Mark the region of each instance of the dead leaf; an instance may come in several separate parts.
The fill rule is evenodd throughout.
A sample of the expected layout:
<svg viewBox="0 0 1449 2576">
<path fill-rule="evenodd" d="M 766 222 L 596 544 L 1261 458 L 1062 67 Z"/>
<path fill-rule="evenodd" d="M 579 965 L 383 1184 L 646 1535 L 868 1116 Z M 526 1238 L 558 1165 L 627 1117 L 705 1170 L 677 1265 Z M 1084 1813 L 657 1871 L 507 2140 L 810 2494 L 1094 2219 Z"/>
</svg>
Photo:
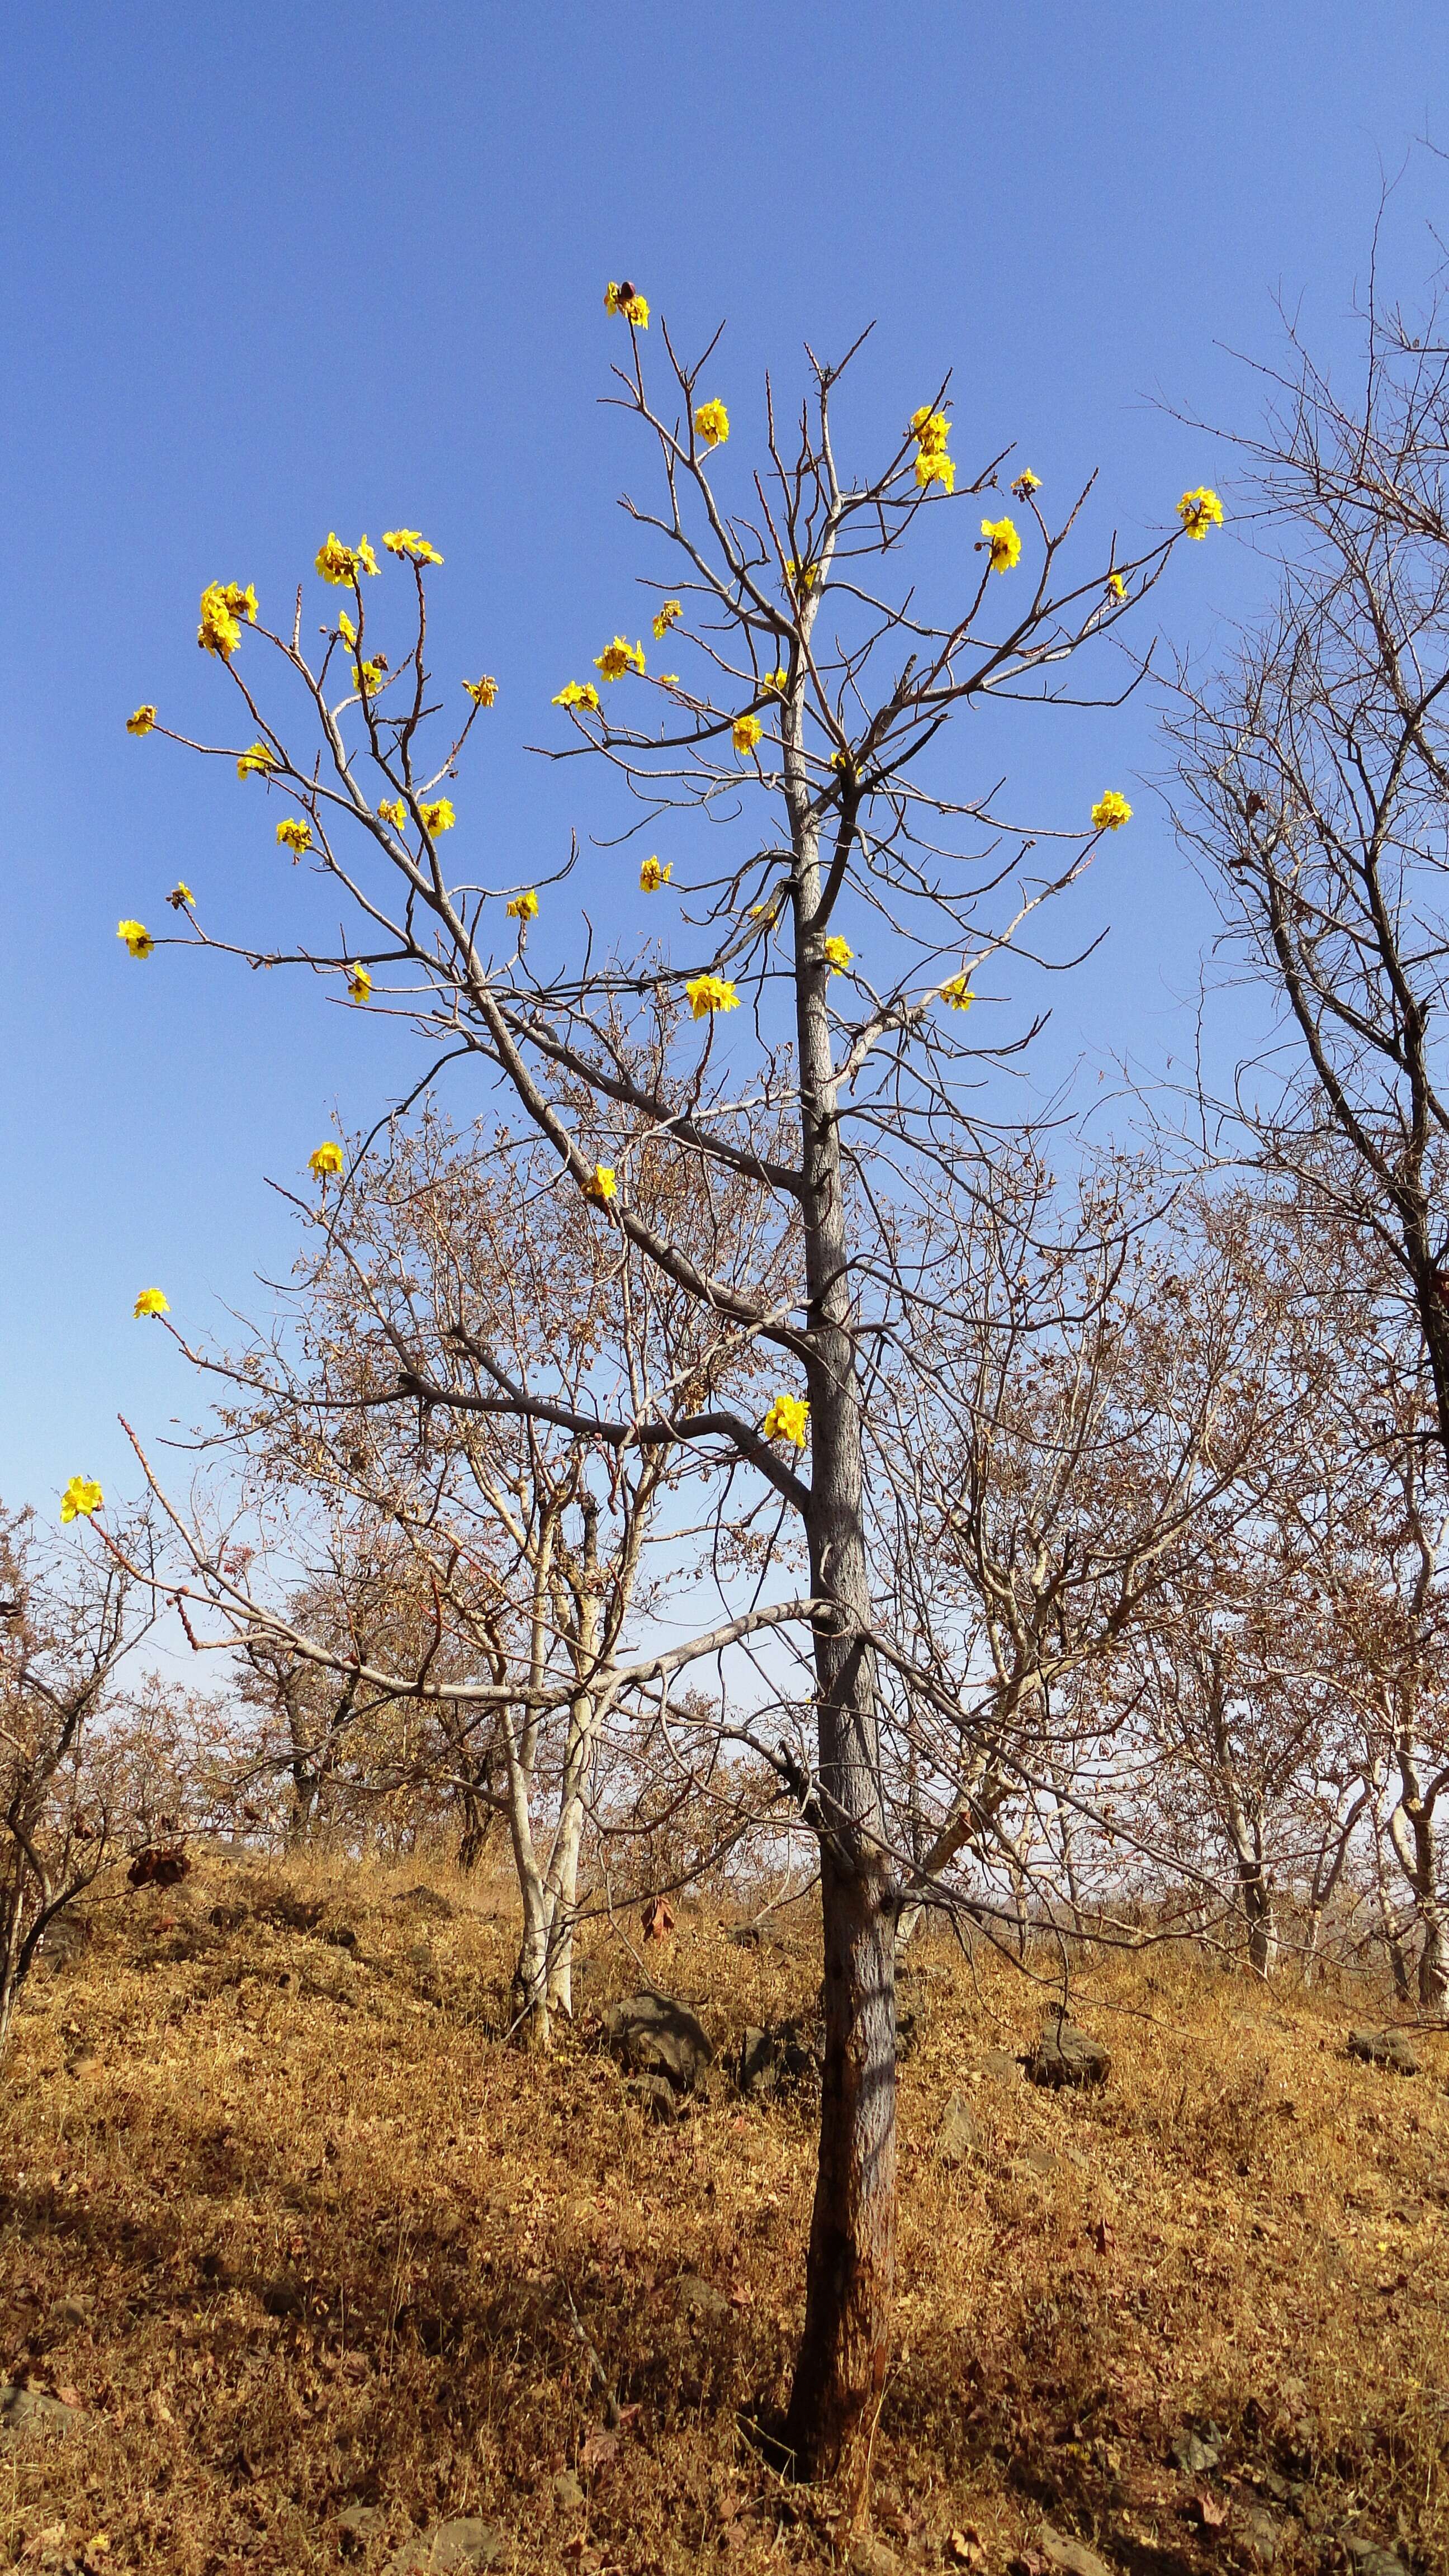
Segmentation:
<svg viewBox="0 0 1449 2576">
<path fill-rule="evenodd" d="M 1227 2515 L 1227 2506 L 1220 2502 L 1209 2493 L 1205 2491 L 1196 2498 L 1197 2509 L 1203 2525 L 1210 2529 L 1216 2529 L 1225 2522 Z"/>
<path fill-rule="evenodd" d="M 580 2465 L 588 2472 L 613 2459 L 619 2447 L 619 2437 L 616 2431 L 601 2429 L 590 2434 L 582 2445 L 579 2455 Z"/>
<path fill-rule="evenodd" d="M 753 2304 L 753 2291 L 749 2283 L 739 2282 L 732 2286 L 728 2293 L 729 2304 L 741 2310 Z"/>
</svg>

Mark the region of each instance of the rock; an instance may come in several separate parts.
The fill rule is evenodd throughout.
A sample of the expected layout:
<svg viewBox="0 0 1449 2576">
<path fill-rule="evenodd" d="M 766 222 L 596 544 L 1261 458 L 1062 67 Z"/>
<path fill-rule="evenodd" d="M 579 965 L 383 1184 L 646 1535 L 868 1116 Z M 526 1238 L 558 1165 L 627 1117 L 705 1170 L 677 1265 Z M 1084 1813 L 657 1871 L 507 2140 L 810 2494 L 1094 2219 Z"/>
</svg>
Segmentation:
<svg viewBox="0 0 1449 2576">
<path fill-rule="evenodd" d="M 1341 2544 L 1349 2557 L 1357 2576 L 1408 2576 L 1408 2571 L 1397 2553 L 1355 2534 L 1344 2533 Z"/>
<path fill-rule="evenodd" d="M 677 2312 L 694 2324 L 719 2324 L 728 2322 L 731 2315 L 730 2301 L 712 2284 L 698 2275 L 686 2273 L 680 2276 L 672 2286 L 672 2300 Z"/>
<path fill-rule="evenodd" d="M 1187 2426 L 1173 2436 L 1169 2446 L 1171 2458 L 1185 2475 L 1197 2477 L 1217 2468 L 1221 2454 L 1221 2440 L 1215 2425 L 1207 2424 L 1199 2432 Z"/>
<path fill-rule="evenodd" d="M 443 2571 L 471 2568 L 492 2568 L 506 2555 L 507 2541 L 497 2527 L 476 2517 L 465 2517 L 442 2523 L 427 2532 L 413 2535 L 388 2563 L 388 2576 L 443 2576 Z"/>
<path fill-rule="evenodd" d="M 1014 2085 L 1020 2081 L 1022 2070 L 1020 2061 L 1003 2049 L 994 2047 L 985 2052 L 982 2062 L 982 2071 L 996 2081 Z"/>
<path fill-rule="evenodd" d="M 1062 2576 L 1112 2576 L 1104 2559 L 1087 2545 L 1069 2536 L 1059 2533 L 1048 2523 L 1042 2522 L 1037 2539 L 1037 2550 L 1050 2566 L 1062 2572 Z"/>
<path fill-rule="evenodd" d="M 1236 2535 L 1260 2565 L 1271 2566 L 1279 2554 L 1282 2541 L 1281 2527 L 1265 2509 L 1255 2504 L 1237 2508 L 1233 2521 L 1233 2528 Z"/>
<path fill-rule="evenodd" d="M 747 2028 L 743 2034 L 734 2071 L 738 2090 L 747 2097 L 772 2094 L 784 2083 L 798 2083 L 819 2075 L 820 2065 L 818 2055 L 808 2042 L 798 2021 L 790 2020 L 761 2029 Z"/>
<path fill-rule="evenodd" d="M 396 1895 L 392 1902 L 408 1909 L 441 1921 L 454 1919 L 456 1909 L 450 1901 L 439 1892 L 419 1882 L 411 1888 Z"/>
<path fill-rule="evenodd" d="M 339 2537 L 345 2553 L 357 2556 L 380 2536 L 385 2526 L 386 2516 L 380 2507 L 357 2503 L 344 2508 L 337 2517 Z"/>
<path fill-rule="evenodd" d="M 681 2100 L 666 2077 L 659 2075 L 645 2075 L 632 2079 L 628 2090 L 647 2118 L 662 2122 L 673 2122 L 680 2117 Z"/>
<path fill-rule="evenodd" d="M 552 2488 L 555 2504 L 561 2512 L 570 2513 L 584 2509 L 586 2502 L 586 2491 L 574 2470 L 565 2470 L 553 2477 Z"/>
<path fill-rule="evenodd" d="M 1071 2024 L 1065 2017 L 1054 2016 L 1046 2025 L 1025 2070 L 1029 2079 L 1037 2085 L 1053 2087 L 1087 2087 L 1105 2082 L 1111 2066 L 1111 2055 L 1105 2044 Z"/>
<path fill-rule="evenodd" d="M 1018 2161 L 1026 2169 L 1040 2178 L 1050 2178 L 1062 2170 L 1062 2159 L 1054 2150 L 1045 2147 L 1029 2146 L 1024 2148 Z"/>
<path fill-rule="evenodd" d="M 882 2541 L 869 2534 L 859 2532 L 849 2542 L 846 2561 L 851 2576 L 898 2576 L 898 2571 L 903 2571 L 905 2562 Z"/>
<path fill-rule="evenodd" d="M 1420 2072 L 1420 2059 L 1406 2032 L 1392 2028 L 1376 2031 L 1364 2028 L 1350 2030 L 1347 2044 L 1349 2056 L 1409 2077 Z"/>
<path fill-rule="evenodd" d="M 85 2409 L 38 2390 L 14 2383 L 0 2383 L 0 2430 L 8 2434 L 31 2430 L 67 2432 L 83 2420 Z"/>
<path fill-rule="evenodd" d="M 953 2093 L 945 2108 L 935 2141 L 935 2154 L 938 2161 L 950 2168 L 966 2163 L 979 2150 L 980 2136 L 976 2121 L 960 2093 Z"/>
<path fill-rule="evenodd" d="M 713 2049 L 699 2021 L 686 2007 L 654 1990 L 646 1989 L 612 2007 L 607 2016 L 606 2028 L 609 2045 L 633 2074 L 664 2076 L 678 2094 L 696 2090 L 713 2058 Z"/>
<path fill-rule="evenodd" d="M 91 1938 L 91 1925 L 88 1917 L 73 1909 L 58 1914 L 46 1929 L 38 1955 L 37 1965 L 57 1974 L 70 1965 L 87 1946 Z"/>
</svg>

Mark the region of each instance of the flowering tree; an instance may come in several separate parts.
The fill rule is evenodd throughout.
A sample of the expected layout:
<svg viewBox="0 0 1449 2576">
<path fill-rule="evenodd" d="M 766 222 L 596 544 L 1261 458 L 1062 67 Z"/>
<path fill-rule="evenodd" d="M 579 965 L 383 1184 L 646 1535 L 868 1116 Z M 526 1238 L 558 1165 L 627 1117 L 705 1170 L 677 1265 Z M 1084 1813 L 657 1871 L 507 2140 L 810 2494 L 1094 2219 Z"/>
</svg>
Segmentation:
<svg viewBox="0 0 1449 2576">
<path fill-rule="evenodd" d="M 347 947 L 324 957 L 283 936 L 267 959 L 337 972 L 359 1006 L 391 1000 L 438 1049 L 486 1062 L 606 1241 L 629 1300 L 685 1299 L 703 1319 L 696 1359 L 673 1381 L 625 1368 L 611 1406 L 580 1406 L 579 1430 L 616 1461 L 684 1450 L 723 1496 L 754 1480 L 756 1563 L 715 1622 L 650 1664 L 651 1675 L 794 1628 L 812 1667 L 813 1742 L 772 1756 L 819 1845 L 823 1913 L 825 2050 L 818 2177 L 788 2438 L 803 2471 L 863 2461 L 884 2381 L 894 2254 L 895 2134 L 894 1955 L 902 1879 L 884 1795 L 879 1652 L 887 1640 L 868 1553 L 873 1387 L 882 1351 L 905 1351 L 931 1295 L 929 1252 L 912 1223 L 924 1179 L 977 1188 L 1009 1142 L 1002 1071 L 1028 1034 L 1008 1013 L 1001 960 L 1033 945 L 1044 910 L 1131 812 L 1118 790 L 1054 830 L 1017 826 L 999 803 L 985 746 L 964 786 L 945 740 L 952 721 L 1008 700 L 1040 711 L 1079 686 L 1073 666 L 1137 612 L 1179 539 L 1200 539 L 1222 515 L 1210 492 L 1184 494 L 1173 529 L 1136 554 L 1086 546 L 1079 502 L 1049 521 L 1030 469 L 1001 494 L 1002 457 L 960 468 L 945 393 L 917 408 L 880 466 L 853 479 L 838 464 L 831 408 L 843 368 L 811 362 L 809 397 L 787 435 L 767 399 L 759 472 L 739 472 L 712 345 L 696 365 L 667 351 L 663 399 L 645 381 L 646 298 L 627 280 L 606 299 L 628 341 L 616 395 L 654 450 L 658 504 L 625 503 L 642 538 L 674 576 L 653 584 L 652 639 L 686 670 L 663 672 L 623 627 L 556 696 L 564 759 L 592 759 L 637 805 L 636 831 L 659 841 L 680 807 L 695 819 L 675 850 L 644 856 L 637 881 L 668 927 L 636 957 L 586 945 L 578 962 L 534 963 L 563 903 L 544 881 L 492 870 L 450 791 L 477 719 L 499 695 L 491 676 L 465 682 L 466 721 L 439 725 L 426 661 L 428 584 L 442 556 L 417 530 L 390 530 L 382 546 L 407 572 L 407 626 L 374 606 L 375 550 L 328 536 L 316 564 L 336 603 L 319 656 L 303 651 L 301 618 L 269 630 L 250 585 L 212 583 L 203 594 L 199 642 L 230 680 L 245 741 L 232 749 L 193 741 L 139 708 L 130 723 L 231 760 L 286 802 L 276 840 L 317 867 L 350 907 Z M 731 1220 L 686 1241 L 649 1173 L 694 1173 L 709 1206 L 727 1194 Z M 525 1424 L 559 1421 L 556 1395 L 512 1376 L 482 1351 L 492 1400 Z M 297 725 L 252 675 L 259 642 L 291 695 Z M 185 937 L 221 948 L 186 886 L 176 888 Z M 741 1355 L 772 1375 L 757 1410 L 738 1400 Z M 348 1188 L 341 1150 L 329 1142 L 312 1159 L 319 1183 Z M 963 505 L 980 526 L 974 556 L 951 542 Z M 120 933 L 138 958 L 163 944 L 131 921 Z M 781 1582 L 797 1543 L 809 1574 L 803 1592 Z M 198 1560 L 204 1589 L 229 1606 L 214 1564 Z"/>
</svg>

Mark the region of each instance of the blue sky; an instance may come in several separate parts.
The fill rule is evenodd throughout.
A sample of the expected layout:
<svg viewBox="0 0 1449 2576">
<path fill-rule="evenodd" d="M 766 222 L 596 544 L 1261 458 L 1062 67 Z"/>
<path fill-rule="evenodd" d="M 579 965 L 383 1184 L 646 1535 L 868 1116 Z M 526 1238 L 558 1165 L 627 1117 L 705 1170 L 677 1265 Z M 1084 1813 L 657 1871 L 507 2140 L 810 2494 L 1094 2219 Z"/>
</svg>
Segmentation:
<svg viewBox="0 0 1449 2576">
<path fill-rule="evenodd" d="M 325 532 L 420 525 L 444 548 L 438 666 L 496 671 L 504 690 L 468 785 L 469 814 L 527 880 L 604 819 L 587 767 L 531 760 L 553 688 L 627 618 L 637 555 L 613 500 L 632 470 L 625 423 L 597 406 L 620 330 L 600 309 L 604 279 L 630 273 L 691 344 L 729 322 L 716 373 L 742 429 L 757 424 L 763 367 L 793 388 L 803 339 L 830 353 L 876 320 L 847 416 L 865 454 L 952 365 L 959 456 L 1014 440 L 1054 493 L 1099 466 L 1101 523 L 1132 541 L 1163 523 L 1184 483 L 1229 478 L 1228 461 L 1163 407 L 1251 425 L 1258 392 L 1229 350 L 1273 354 L 1281 295 L 1322 351 L 1345 353 L 1381 182 L 1417 135 L 1449 139 L 1443 9 L 1334 0 L 1259 6 L 750 6 L 429 5 L 123 9 L 61 4 L 6 17 L 0 474 L 8 481 L 0 649 L 0 828 L 7 890 L 1 1110 L 6 1196 L 0 1259 L 0 1495 L 45 1506 L 74 1471 L 128 1485 L 118 1410 L 151 1435 L 199 1405 L 165 1335 L 130 1319 L 135 1290 L 156 1281 L 198 1332 L 267 1302 L 253 1275 L 286 1265 L 288 1226 L 268 1176 L 291 1183 L 334 1112 L 360 1124 L 408 1078 L 409 1049 L 308 986 L 170 952 L 133 966 L 113 937 L 121 913 L 154 920 L 179 874 L 219 928 L 261 928 L 289 897 L 259 790 L 122 730 L 138 699 L 203 730 L 221 694 L 192 639 L 204 580 L 253 579 L 267 607 L 289 594 Z M 1031 745 L 1020 805 L 1057 822 L 1109 778 L 1128 785 L 1139 815 L 1082 905 L 1083 930 L 1111 925 L 1109 946 L 1057 999 L 1062 1052 L 1165 1054 L 1187 1037 L 1206 912 L 1146 786 L 1163 758 L 1146 708 L 1070 718 Z M 1160 605 L 1166 633 L 1201 654 L 1253 600 L 1261 569 L 1231 537 L 1181 553 Z M 1390 272 L 1411 293 L 1431 265 L 1449 172 L 1421 153 L 1393 201 Z M 581 887 L 596 907 L 619 879 L 590 855 Z"/>
</svg>

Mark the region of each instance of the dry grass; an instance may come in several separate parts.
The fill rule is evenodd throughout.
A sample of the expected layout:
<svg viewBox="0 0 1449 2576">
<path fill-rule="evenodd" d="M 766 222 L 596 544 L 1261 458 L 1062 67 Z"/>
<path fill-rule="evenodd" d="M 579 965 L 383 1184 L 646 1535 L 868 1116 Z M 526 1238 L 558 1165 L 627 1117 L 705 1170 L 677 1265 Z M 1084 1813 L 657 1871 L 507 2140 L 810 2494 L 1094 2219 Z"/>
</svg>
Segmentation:
<svg viewBox="0 0 1449 2576">
<path fill-rule="evenodd" d="M 78 2398 L 86 2416 L 66 2434 L 15 2433 L 0 2449 L 0 2563 L 164 2571 L 307 2570 L 340 2564 L 339 2512 L 357 2500 L 380 2509 L 356 2563 L 380 2570 L 412 2527 L 478 2512 L 506 2535 L 505 2568 L 635 2571 L 828 2565 L 830 2500 L 789 2492 L 750 2441 L 751 2411 L 779 2401 L 798 2320 L 814 2146 L 807 2103 L 742 2106 L 725 2083 L 679 2127 L 650 2125 L 587 2032 L 599 2005 L 639 1982 L 626 1950 L 600 1933 L 586 1962 L 581 2035 L 544 2063 L 498 2044 L 510 1948 L 505 1903 L 474 1891 L 441 1923 L 393 1901 L 406 1873 L 241 1869 L 213 1862 L 177 1892 L 127 1899 L 97 1918 L 89 1947 L 31 1992 L 0 2099 L 0 2372 Z M 1276 2542 L 1281 2569 L 1342 2565 L 1345 2533 L 1372 2539 L 1427 2570 L 1449 2565 L 1445 2040 L 1425 2039 L 1426 2073 L 1411 2082 L 1346 2061 L 1342 2035 L 1368 1999 L 1255 1988 L 1177 1956 L 1105 1960 L 1074 2000 L 1116 2053 L 1106 2090 L 1080 2098 L 1041 2095 L 986 2062 L 1033 2039 L 1045 1998 L 1002 1966 L 928 1944 L 902 1989 L 918 2031 L 903 2072 L 899 2347 L 877 2437 L 876 2528 L 908 2562 L 1003 2569 L 1048 2518 L 1136 2576 L 1251 2564 Z M 716 2040 L 805 2004 L 814 1981 L 807 1922 L 760 1954 L 731 1946 L 713 1908 L 686 1909 L 655 1977 L 697 2006 Z M 978 2151 L 953 2171 L 933 2151 L 950 2092 L 970 2103 Z M 626 2411 L 610 2453 L 568 2293 Z M 1173 2437 L 1211 2418 L 1223 2434 L 1219 2466 L 1190 2476 L 1170 2459 Z M 676 2290 L 683 2272 L 712 2283 L 726 2304 L 702 2318 Z"/>
</svg>

